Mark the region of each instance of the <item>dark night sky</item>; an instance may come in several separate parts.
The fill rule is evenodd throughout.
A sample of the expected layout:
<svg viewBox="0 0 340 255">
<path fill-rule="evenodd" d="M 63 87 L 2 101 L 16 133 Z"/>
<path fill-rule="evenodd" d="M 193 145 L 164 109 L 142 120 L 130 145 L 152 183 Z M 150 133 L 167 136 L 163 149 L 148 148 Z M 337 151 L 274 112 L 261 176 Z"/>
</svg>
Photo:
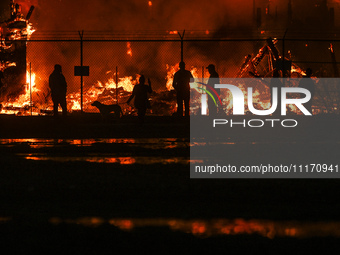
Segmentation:
<svg viewBox="0 0 340 255">
<path fill-rule="evenodd" d="M 229 1 L 217 1 L 213 4 L 207 1 L 186 1 L 174 0 L 170 1 L 156 0 L 152 1 L 152 7 L 149 7 L 148 2 L 144 0 L 126 1 L 88 0 L 76 1 L 54 0 L 45 1 L 33 0 L 27 1 L 17 1 L 23 5 L 24 14 L 31 4 L 36 6 L 35 14 L 32 17 L 32 21 L 40 31 L 43 30 L 49 31 L 54 30 L 60 31 L 85 30 L 91 31 L 122 30 L 139 30 L 180 29 L 203 30 L 216 28 L 217 24 L 222 24 L 233 19 L 232 15 L 226 15 L 227 12 L 234 13 L 241 5 L 233 3 L 226 3 Z M 252 0 L 246 0 L 245 3 L 251 4 Z M 241 7 L 247 10 L 248 7 Z"/>
</svg>

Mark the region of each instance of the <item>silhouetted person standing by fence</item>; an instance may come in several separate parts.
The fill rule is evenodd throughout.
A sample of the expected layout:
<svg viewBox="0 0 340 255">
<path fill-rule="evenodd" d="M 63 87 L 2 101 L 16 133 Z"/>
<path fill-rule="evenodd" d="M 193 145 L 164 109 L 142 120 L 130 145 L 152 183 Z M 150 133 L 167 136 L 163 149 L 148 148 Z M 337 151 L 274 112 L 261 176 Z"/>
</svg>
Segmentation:
<svg viewBox="0 0 340 255">
<path fill-rule="evenodd" d="M 53 103 L 54 104 L 53 109 L 55 118 L 57 115 L 58 117 L 58 109 L 59 103 L 62 108 L 63 116 L 66 116 L 67 114 L 66 94 L 67 90 L 67 84 L 64 76 L 62 73 L 62 67 L 57 64 L 54 66 L 54 70 L 52 74 L 50 75 L 49 80 L 49 86 L 51 90 L 51 94 Z"/>
<path fill-rule="evenodd" d="M 214 88 L 218 95 L 220 95 L 220 89 L 214 87 L 215 84 L 219 84 L 219 74 L 216 72 L 215 67 L 213 64 L 209 64 L 207 68 L 210 75 L 208 82 L 208 85 L 213 88 Z M 213 117 L 217 115 L 218 109 L 211 97 L 208 97 L 208 102 L 209 116 L 213 116 Z"/>
<path fill-rule="evenodd" d="M 173 86 L 176 91 L 177 95 L 177 115 L 179 116 L 183 116 L 183 102 L 184 100 L 185 112 L 185 116 L 189 116 L 189 111 L 190 91 L 190 79 L 193 78 L 193 77 L 190 71 L 186 70 L 185 69 L 185 63 L 180 61 L 179 66 L 180 70 L 175 73 L 173 80 Z"/>
<path fill-rule="evenodd" d="M 151 81 L 148 78 L 148 85 L 145 84 L 145 78 L 143 74 L 139 79 L 139 84 L 135 85 L 132 94 L 129 98 L 127 102 L 128 103 L 135 97 L 134 105 L 137 109 L 138 111 L 138 115 L 139 123 L 142 124 L 144 123 L 144 119 L 146 112 L 147 108 L 151 108 L 150 107 L 148 99 L 148 93 L 152 93 Z"/>
<path fill-rule="evenodd" d="M 304 104 L 305 108 L 312 114 L 313 114 L 312 109 L 312 100 L 314 96 L 315 90 L 315 84 L 313 80 L 311 78 L 312 73 L 312 69 L 308 68 L 307 68 L 306 72 L 306 76 L 305 76 L 301 79 L 299 83 L 299 87 L 307 89 L 311 94 L 311 98 L 308 102 Z"/>
</svg>

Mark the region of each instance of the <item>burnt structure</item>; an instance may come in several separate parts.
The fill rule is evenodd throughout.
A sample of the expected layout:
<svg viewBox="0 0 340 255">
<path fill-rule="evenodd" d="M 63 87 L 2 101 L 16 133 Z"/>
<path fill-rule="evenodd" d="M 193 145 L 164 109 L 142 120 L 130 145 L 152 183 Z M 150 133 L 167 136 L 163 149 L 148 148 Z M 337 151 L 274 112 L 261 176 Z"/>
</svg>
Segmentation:
<svg viewBox="0 0 340 255">
<path fill-rule="evenodd" d="M 257 54 L 253 58 L 251 55 L 247 55 L 244 61 L 237 74 L 237 77 L 272 77 L 275 69 L 282 72 L 282 77 L 290 77 L 291 73 L 292 63 L 291 59 L 286 57 L 281 56 L 276 46 L 277 40 L 271 38 L 267 38 L 265 45 L 260 48 Z M 267 61 L 264 61 L 266 64 L 265 68 L 261 68 L 261 73 L 257 68 L 265 57 L 267 57 Z"/>
<path fill-rule="evenodd" d="M 26 82 L 26 71 L 27 67 L 26 58 L 26 43 L 30 36 L 34 31 L 28 21 L 33 11 L 34 7 L 32 5 L 26 17 L 21 13 L 21 6 L 13 1 L 15 0 L 10 0 L 6 6 L 3 2 L 2 4 L 4 8 L 1 14 L 0 27 L 0 71 L 3 72 L 3 79 L 2 81 L 3 85 L 1 89 L 1 101 L 3 101 L 5 96 L 7 101 L 16 97 L 24 91 Z"/>
</svg>

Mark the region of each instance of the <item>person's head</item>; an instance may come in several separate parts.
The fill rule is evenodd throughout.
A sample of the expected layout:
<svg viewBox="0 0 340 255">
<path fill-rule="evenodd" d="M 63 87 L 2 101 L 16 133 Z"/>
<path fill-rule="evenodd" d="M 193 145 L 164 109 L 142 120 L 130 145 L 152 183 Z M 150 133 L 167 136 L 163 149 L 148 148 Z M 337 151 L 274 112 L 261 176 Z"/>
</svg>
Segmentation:
<svg viewBox="0 0 340 255">
<path fill-rule="evenodd" d="M 139 84 L 144 84 L 145 83 L 145 79 L 144 75 L 141 75 L 139 79 Z"/>
<path fill-rule="evenodd" d="M 179 64 L 179 68 L 182 70 L 186 69 L 185 68 L 185 64 L 182 60 Z"/>
<path fill-rule="evenodd" d="M 215 66 L 213 64 L 209 64 L 206 68 L 208 69 L 208 71 L 210 74 L 215 71 Z"/>
<path fill-rule="evenodd" d="M 62 72 L 62 68 L 61 65 L 57 64 L 54 66 L 54 70 L 57 72 L 61 73 Z"/>
<path fill-rule="evenodd" d="M 312 69 L 311 68 L 307 68 L 306 72 L 306 76 L 309 77 L 311 77 L 312 73 Z"/>
</svg>

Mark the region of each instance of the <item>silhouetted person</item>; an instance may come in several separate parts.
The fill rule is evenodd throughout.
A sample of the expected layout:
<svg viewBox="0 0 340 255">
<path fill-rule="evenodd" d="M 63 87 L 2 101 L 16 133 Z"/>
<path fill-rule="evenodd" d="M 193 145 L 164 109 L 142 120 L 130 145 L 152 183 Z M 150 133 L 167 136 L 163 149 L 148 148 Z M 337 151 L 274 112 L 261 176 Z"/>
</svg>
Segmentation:
<svg viewBox="0 0 340 255">
<path fill-rule="evenodd" d="M 179 66 L 180 70 L 177 71 L 174 76 L 173 81 L 173 85 L 172 85 L 176 91 L 177 99 L 177 115 L 179 116 L 183 116 L 183 102 L 184 100 L 185 112 L 185 116 L 189 116 L 189 111 L 190 91 L 190 79 L 193 78 L 193 77 L 190 71 L 186 70 L 185 69 L 185 63 L 180 61 Z"/>
<path fill-rule="evenodd" d="M 51 90 L 52 101 L 53 101 L 54 106 L 53 111 L 54 109 L 54 117 L 58 116 L 58 107 L 59 103 L 62 108 L 63 116 L 66 116 L 67 114 L 66 94 L 67 90 L 67 84 L 64 76 L 62 73 L 62 67 L 57 64 L 54 66 L 54 70 L 52 74 L 50 75 L 49 80 L 49 86 Z"/>
<path fill-rule="evenodd" d="M 208 85 L 213 88 L 214 88 L 218 95 L 220 95 L 220 89 L 214 87 L 215 84 L 219 84 L 219 74 L 216 72 L 215 67 L 213 64 L 209 64 L 207 68 L 210 75 L 208 82 Z M 208 102 L 209 116 L 211 116 L 213 117 L 217 115 L 218 111 L 218 109 L 215 103 L 211 97 L 208 97 Z M 212 94 L 215 95 L 215 93 Z"/>
<path fill-rule="evenodd" d="M 138 117 L 140 124 L 144 124 L 144 118 L 147 108 L 149 108 L 148 93 L 152 93 L 151 82 L 149 78 L 148 81 L 149 85 L 145 85 L 145 78 L 143 74 L 139 79 L 139 84 L 135 85 L 132 94 L 129 98 L 127 102 L 128 104 L 135 96 L 134 105 L 136 109 L 137 107 L 138 113 Z"/>
<path fill-rule="evenodd" d="M 315 92 L 315 84 L 313 80 L 311 78 L 312 73 L 312 69 L 308 68 L 307 68 L 306 72 L 306 76 L 305 76 L 301 79 L 299 83 L 299 87 L 304 88 L 310 91 L 311 95 L 311 99 L 306 103 L 304 105 L 307 110 L 312 114 L 312 102 Z"/>
</svg>

